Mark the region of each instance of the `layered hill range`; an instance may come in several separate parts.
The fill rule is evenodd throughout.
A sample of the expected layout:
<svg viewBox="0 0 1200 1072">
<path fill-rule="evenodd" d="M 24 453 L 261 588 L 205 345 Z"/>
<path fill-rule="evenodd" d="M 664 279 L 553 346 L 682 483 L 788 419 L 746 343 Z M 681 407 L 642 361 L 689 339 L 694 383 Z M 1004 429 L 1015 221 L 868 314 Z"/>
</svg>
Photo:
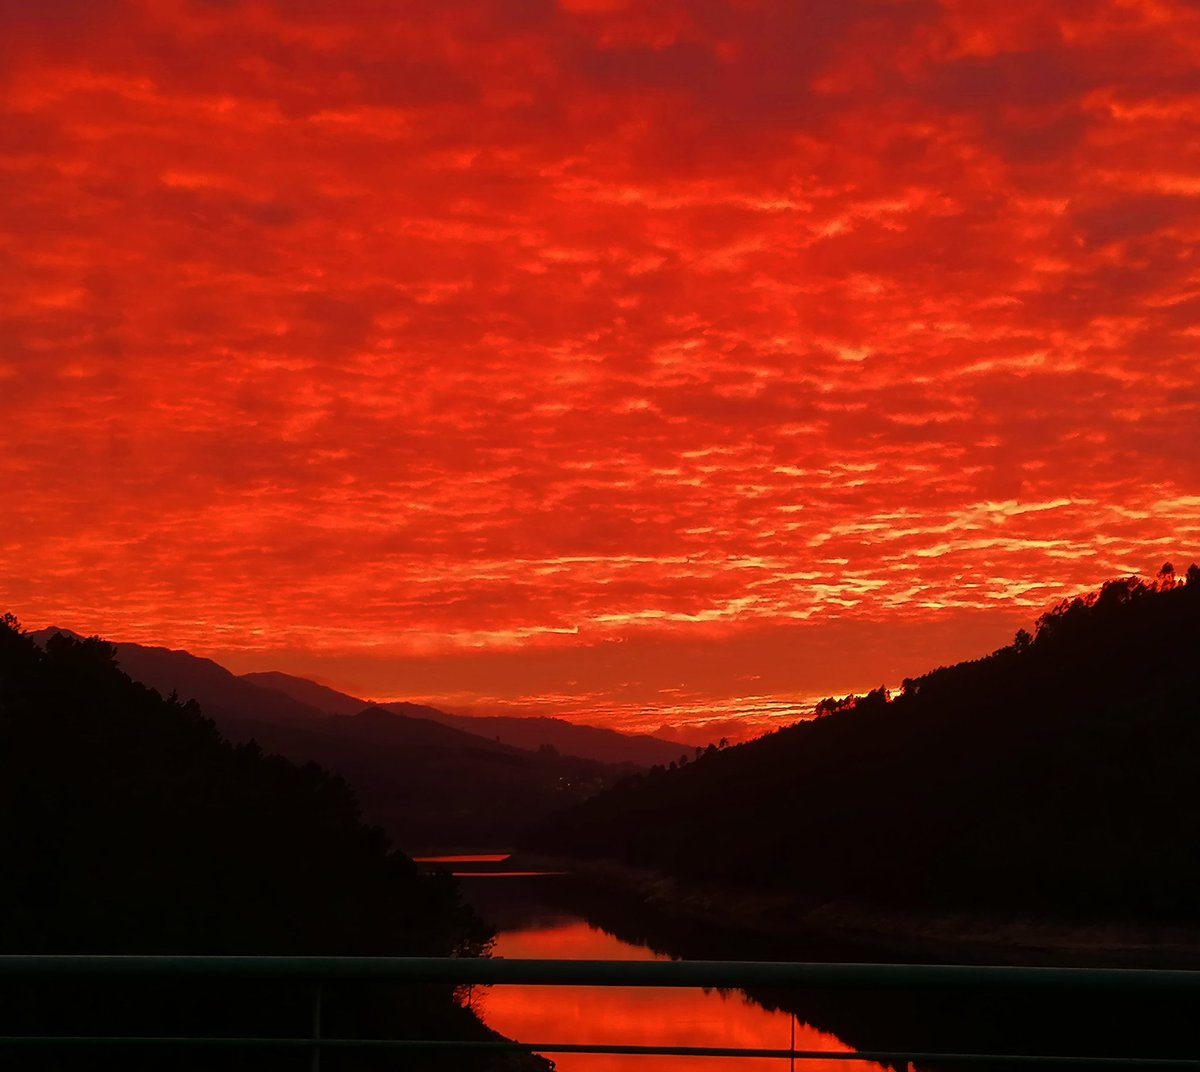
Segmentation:
<svg viewBox="0 0 1200 1072">
<path fill-rule="evenodd" d="M 447 875 L 423 873 L 375 827 L 364 825 L 347 784 L 314 764 L 297 765 L 253 746 L 226 742 L 194 703 L 164 698 L 118 669 L 113 648 L 101 640 L 49 635 L 36 645 L 11 614 L 0 614 L 0 856 L 6 870 L 0 888 L 0 954 L 274 956 L 304 955 L 441 957 L 486 955 L 493 932 L 463 902 Z M 89 981 L 54 973 L 41 979 L 0 979 L 0 1036 L 285 1037 L 296 1032 L 300 988 L 244 977 L 220 982 L 180 974 L 172 983 L 129 975 Z M 477 1042 L 497 1039 L 449 986 L 409 987 L 404 994 L 327 979 L 320 988 L 321 1021 L 327 1032 L 353 1038 L 441 1037 Z M 134 1046 L 116 1056 L 110 1047 L 55 1055 L 23 1053 L 19 1068 L 150 1072 L 164 1067 L 161 1051 Z M 183 1072 L 222 1069 L 291 1070 L 297 1054 L 273 1047 L 224 1052 L 216 1063 L 209 1047 L 175 1047 L 166 1066 Z M 466 1068 L 545 1072 L 550 1063 L 532 1056 L 465 1064 Z M 385 1055 L 359 1051 L 342 1069 L 394 1068 Z M 416 1055 L 414 1068 L 447 1067 Z"/>
<path fill-rule="evenodd" d="M 681 745 L 646 735 L 629 735 L 552 718 L 470 717 L 412 703 L 373 704 L 300 677 L 274 672 L 236 675 L 214 661 L 179 650 L 117 642 L 116 659 L 124 673 L 165 695 L 194 700 L 229 741 L 255 743 L 297 761 L 315 761 L 347 780 L 359 796 L 366 818 L 379 824 L 409 852 L 507 846 L 516 831 L 558 809 L 580 801 L 635 771 L 680 758 Z M 55 633 L 78 635 L 54 626 L 29 635 L 41 645 Z"/>
<path fill-rule="evenodd" d="M 808 912 L 854 919 L 857 908 L 970 913 L 975 916 L 1174 922 L 1200 920 L 1200 568 L 1192 565 L 1183 584 L 1168 566 L 1151 582 L 1130 578 L 1111 581 L 1096 593 L 1064 602 L 1040 618 L 1033 635 L 1021 629 L 1012 644 L 976 661 L 944 667 L 905 681 L 894 697 L 884 690 L 822 702 L 816 718 L 735 747 L 708 753 L 688 765 L 637 775 L 544 821 L 524 842 L 543 853 L 615 860 L 673 878 L 692 896 L 700 889 L 778 893 L 778 928 Z"/>
</svg>

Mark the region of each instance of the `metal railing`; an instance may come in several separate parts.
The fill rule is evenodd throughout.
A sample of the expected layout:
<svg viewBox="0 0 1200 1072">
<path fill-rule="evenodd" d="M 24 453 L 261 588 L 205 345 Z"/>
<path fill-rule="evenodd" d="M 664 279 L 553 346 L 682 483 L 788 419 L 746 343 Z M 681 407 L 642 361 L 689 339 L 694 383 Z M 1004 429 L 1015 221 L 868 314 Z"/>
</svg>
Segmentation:
<svg viewBox="0 0 1200 1072">
<path fill-rule="evenodd" d="M 335 983 L 637 987 L 699 987 L 723 990 L 758 988 L 833 991 L 944 991 L 985 994 L 1001 991 L 1075 995 L 1122 994 L 1200 998 L 1200 971 L 1124 969 L 706 961 L 601 961 L 420 958 L 269 957 L 47 956 L 0 956 L 0 982 L 208 981 L 225 980 L 303 983 L 311 989 L 311 1031 L 298 1037 L 0 1034 L 0 1047 L 164 1048 L 261 1049 L 308 1051 L 311 1069 L 318 1069 L 322 1051 L 501 1051 L 546 1054 L 587 1054 L 765 1058 L 834 1061 L 869 1061 L 903 1067 L 906 1062 L 993 1066 L 1200 1069 L 1200 1057 L 1135 1057 L 1094 1054 L 1069 1055 L 919 1052 L 915 1051 L 818 1051 L 781 1048 L 621 1045 L 542 1041 L 342 1038 L 322 1035 L 322 987 Z"/>
</svg>

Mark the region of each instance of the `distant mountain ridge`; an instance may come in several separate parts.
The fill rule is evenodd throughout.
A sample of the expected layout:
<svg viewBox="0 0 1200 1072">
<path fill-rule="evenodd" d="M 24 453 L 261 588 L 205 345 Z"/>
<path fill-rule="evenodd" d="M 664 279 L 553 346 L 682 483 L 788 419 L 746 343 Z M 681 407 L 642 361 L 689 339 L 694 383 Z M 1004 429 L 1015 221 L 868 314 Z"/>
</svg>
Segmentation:
<svg viewBox="0 0 1200 1072">
<path fill-rule="evenodd" d="M 631 763 L 646 767 L 671 762 L 689 750 L 677 743 L 643 734 L 630 734 L 545 716 L 469 716 L 449 713 L 434 707 L 406 702 L 389 702 L 378 705 L 397 714 L 437 721 L 466 732 L 480 735 L 522 748 L 534 750 L 548 745 L 561 753 L 611 763 Z M 242 676 L 242 680 L 279 691 L 305 704 L 333 714 L 354 714 L 368 706 L 368 702 L 300 677 L 278 672 L 254 672 Z"/>
<path fill-rule="evenodd" d="M 180 649 L 116 642 L 118 662 L 129 675 L 167 695 L 174 691 L 183 699 L 195 698 L 210 717 L 232 716 L 262 722 L 305 723 L 331 715 L 350 716 L 376 705 L 404 717 L 432 720 L 464 732 L 532 751 L 548 745 L 561 754 L 613 764 L 632 764 L 646 767 L 675 760 L 688 749 L 677 743 L 643 734 L 632 734 L 540 716 L 467 716 L 450 713 L 428 705 L 405 702 L 391 702 L 379 705 L 296 675 L 275 671 L 234 674 L 214 661 Z M 54 626 L 28 634 L 41 645 L 56 632 L 83 639 L 70 629 Z"/>
<path fill-rule="evenodd" d="M 258 687 L 270 689 L 284 694 L 324 714 L 353 715 L 370 706 L 370 702 L 302 677 L 277 671 L 261 671 L 242 674 L 239 679 Z"/>
<path fill-rule="evenodd" d="M 610 763 L 633 763 L 645 767 L 672 762 L 690 749 L 677 743 L 643 734 L 627 734 L 609 729 L 580 724 L 545 716 L 512 717 L 508 716 L 471 716 L 455 715 L 439 712 L 425 716 L 468 731 L 498 738 L 503 741 L 527 748 L 537 748 L 549 745 L 564 754 L 579 755 Z M 399 710 L 407 705 L 384 704 L 389 710 Z"/>
<path fill-rule="evenodd" d="M 300 722 L 321 718 L 324 712 L 275 689 L 266 688 L 238 676 L 212 660 L 178 649 L 114 641 L 119 667 L 136 680 L 153 688 L 165 696 L 175 691 L 182 700 L 196 699 L 209 717 L 219 720 L 223 714 L 244 715 L 252 712 L 256 718 L 266 721 Z M 30 638 L 43 647 L 50 636 L 60 632 L 77 639 L 83 639 L 78 633 L 56 626 L 29 633 Z"/>
<path fill-rule="evenodd" d="M 578 801 L 639 768 L 628 756 L 645 754 L 644 743 L 634 739 L 628 748 L 622 735 L 549 720 L 530 720 L 542 730 L 525 736 L 532 746 L 498 739 L 493 725 L 481 734 L 475 720 L 421 705 L 399 703 L 381 707 L 304 679 L 280 673 L 235 675 L 215 662 L 180 650 L 117 642 L 115 659 L 126 674 L 166 696 L 176 694 L 182 702 L 193 698 L 226 738 L 235 742 L 254 742 L 298 762 L 315 762 L 344 777 L 356 790 L 368 819 L 383 826 L 407 850 L 489 847 L 509 845 L 517 830 L 556 809 Z M 79 637 L 70 630 L 55 627 L 28 634 L 42 648 L 56 632 Z M 622 757 L 616 762 L 570 753 L 575 741 L 588 750 Z M 521 729 L 522 719 L 500 720 L 508 728 Z"/>
</svg>

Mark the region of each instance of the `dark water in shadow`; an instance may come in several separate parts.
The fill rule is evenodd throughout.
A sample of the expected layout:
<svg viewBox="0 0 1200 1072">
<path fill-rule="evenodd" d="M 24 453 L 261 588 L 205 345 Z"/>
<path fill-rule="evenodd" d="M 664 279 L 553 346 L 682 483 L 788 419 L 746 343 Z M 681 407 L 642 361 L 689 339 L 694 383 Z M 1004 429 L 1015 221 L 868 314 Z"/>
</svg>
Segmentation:
<svg viewBox="0 0 1200 1072">
<path fill-rule="evenodd" d="M 495 1029 L 519 1039 L 785 1047 L 790 1041 L 793 1013 L 796 1018 L 796 1044 L 801 1049 L 954 1053 L 1065 1054 L 1105 1057 L 1190 1057 L 1200 1055 L 1194 1028 L 1197 1019 L 1196 1000 L 1130 993 L 1083 996 L 998 992 L 985 996 L 940 992 L 752 992 L 748 995 L 646 989 L 556 988 L 494 987 L 476 997 L 483 1017 Z M 810 941 L 799 947 L 695 925 L 566 877 L 513 878 L 504 882 L 468 877 L 461 880 L 465 896 L 499 929 L 497 956 L 590 959 L 649 959 L 658 958 L 826 961 L 886 960 L 867 949 Z M 781 1072 L 787 1061 L 563 1056 L 556 1059 L 561 1072 L 717 1072 L 738 1069 Z M 796 1067 L 861 1070 L 879 1065 L 840 1060 Z M 980 1067 L 944 1060 L 918 1065 L 933 1072 Z"/>
</svg>

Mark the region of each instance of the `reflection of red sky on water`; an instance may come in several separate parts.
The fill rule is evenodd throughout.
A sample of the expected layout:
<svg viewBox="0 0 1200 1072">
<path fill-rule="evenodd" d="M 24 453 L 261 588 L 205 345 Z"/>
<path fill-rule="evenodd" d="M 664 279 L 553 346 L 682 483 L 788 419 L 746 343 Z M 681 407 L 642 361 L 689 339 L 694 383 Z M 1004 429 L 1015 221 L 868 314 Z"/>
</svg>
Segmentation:
<svg viewBox="0 0 1200 1072">
<path fill-rule="evenodd" d="M 665 960 L 670 958 L 657 954 L 645 947 L 629 945 L 581 921 L 569 921 L 551 925 L 503 933 L 497 939 L 493 955 L 515 959 L 633 960 Z"/>
<path fill-rule="evenodd" d="M 688 988 L 490 987 L 475 1003 L 489 1026 L 509 1037 L 529 1041 L 611 1044 L 786 1048 L 791 1039 L 791 1019 L 786 1013 L 768 1011 L 736 993 L 722 994 Z M 513 958 L 614 959 L 643 960 L 665 959 L 644 948 L 630 946 L 579 921 L 502 934 L 497 942 L 496 955 Z M 723 1072 L 779 1072 L 788 1062 L 765 1059 L 731 1059 L 553 1054 L 559 1072 Z M 833 1036 L 800 1023 L 796 1024 L 796 1049 L 847 1052 L 850 1048 Z M 837 1061 L 806 1062 L 800 1067 L 818 1072 L 863 1072 L 872 1063 Z"/>
</svg>

